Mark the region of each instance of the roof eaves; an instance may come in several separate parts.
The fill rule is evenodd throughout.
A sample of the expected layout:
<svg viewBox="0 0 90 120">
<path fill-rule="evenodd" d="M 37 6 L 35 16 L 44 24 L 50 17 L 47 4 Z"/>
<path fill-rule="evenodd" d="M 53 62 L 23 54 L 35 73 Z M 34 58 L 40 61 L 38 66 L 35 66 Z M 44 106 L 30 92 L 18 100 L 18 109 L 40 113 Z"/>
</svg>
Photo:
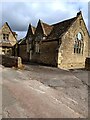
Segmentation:
<svg viewBox="0 0 90 120">
<path fill-rule="evenodd" d="M 26 39 L 24 38 L 20 40 L 19 39 L 18 44 L 20 44 Z"/>
</svg>

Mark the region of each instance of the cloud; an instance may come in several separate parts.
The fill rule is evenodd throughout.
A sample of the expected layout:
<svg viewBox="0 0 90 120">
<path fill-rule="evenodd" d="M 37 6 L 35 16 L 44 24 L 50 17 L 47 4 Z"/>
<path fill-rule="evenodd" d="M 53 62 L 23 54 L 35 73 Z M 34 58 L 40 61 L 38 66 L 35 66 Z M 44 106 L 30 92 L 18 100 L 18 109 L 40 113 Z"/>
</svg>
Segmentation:
<svg viewBox="0 0 90 120">
<path fill-rule="evenodd" d="M 76 15 L 80 8 L 82 10 L 85 21 L 88 26 L 88 3 L 86 2 L 82 2 L 79 0 L 79 2 L 76 0 L 70 1 L 72 0 L 63 0 L 65 1 L 57 0 L 47 0 L 43 1 L 37 0 L 30 0 L 30 2 L 2 2 L 2 10 L 0 9 L 0 16 L 2 12 L 2 20 L 1 18 L 0 23 L 3 23 L 7 21 L 12 29 L 13 30 L 18 32 L 19 34 L 19 38 L 23 37 L 25 34 L 27 30 L 29 23 L 32 23 L 33 26 L 36 26 L 39 19 L 43 20 L 43 21 L 48 23 L 50 24 L 58 22 L 72 17 L 76 16 Z M 1 8 L 1 2 L 0 4 L 0 8 Z M 17 0 L 19 1 L 21 0 Z"/>
</svg>

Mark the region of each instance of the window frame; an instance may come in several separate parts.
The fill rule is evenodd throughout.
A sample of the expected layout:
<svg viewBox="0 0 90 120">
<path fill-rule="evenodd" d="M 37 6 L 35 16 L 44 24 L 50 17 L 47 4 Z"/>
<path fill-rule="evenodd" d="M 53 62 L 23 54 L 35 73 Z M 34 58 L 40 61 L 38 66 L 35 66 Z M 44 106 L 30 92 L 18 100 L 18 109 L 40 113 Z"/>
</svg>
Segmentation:
<svg viewBox="0 0 90 120">
<path fill-rule="evenodd" d="M 81 32 L 78 32 L 76 36 L 76 38 L 74 42 L 74 54 L 83 54 L 84 47 L 83 36 Z M 79 33 L 81 36 L 81 38 L 78 37 Z"/>
<path fill-rule="evenodd" d="M 8 41 L 9 39 L 9 34 L 7 34 L 3 33 L 3 41 Z"/>
</svg>

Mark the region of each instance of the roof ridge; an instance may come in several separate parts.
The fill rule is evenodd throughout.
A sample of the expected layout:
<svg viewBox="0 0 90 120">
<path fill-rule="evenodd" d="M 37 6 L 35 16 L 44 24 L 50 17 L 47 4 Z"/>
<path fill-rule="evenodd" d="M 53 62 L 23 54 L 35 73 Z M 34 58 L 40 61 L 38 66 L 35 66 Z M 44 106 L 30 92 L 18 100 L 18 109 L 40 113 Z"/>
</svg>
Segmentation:
<svg viewBox="0 0 90 120">
<path fill-rule="evenodd" d="M 47 38 L 48 39 L 56 39 L 60 38 L 60 36 L 64 34 L 69 28 L 77 18 L 78 17 L 74 17 L 69 19 L 68 19 L 61 22 L 55 23 L 57 24 L 53 24 L 53 28 L 51 32 Z M 58 31 L 58 32 L 57 33 L 57 31 Z"/>
<path fill-rule="evenodd" d="M 42 21 L 42 23 L 46 25 L 51 26 L 51 25 L 47 23 Z"/>
<path fill-rule="evenodd" d="M 47 37 L 48 34 L 50 34 L 51 28 L 54 26 L 51 26 L 51 25 L 40 20 L 44 33 Z"/>
<path fill-rule="evenodd" d="M 78 18 L 76 17 L 72 17 L 74 18 L 67 19 L 60 22 L 54 23 L 56 24 L 51 24 L 51 26 L 52 26 L 65 22 Z"/>
</svg>

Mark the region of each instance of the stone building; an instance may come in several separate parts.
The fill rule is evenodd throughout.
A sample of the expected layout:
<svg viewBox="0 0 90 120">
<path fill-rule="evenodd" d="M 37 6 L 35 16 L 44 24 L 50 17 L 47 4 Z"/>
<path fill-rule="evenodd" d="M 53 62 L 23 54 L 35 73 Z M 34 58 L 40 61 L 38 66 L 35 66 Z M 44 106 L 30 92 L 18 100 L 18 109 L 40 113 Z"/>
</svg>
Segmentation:
<svg viewBox="0 0 90 120">
<path fill-rule="evenodd" d="M 26 34 L 25 38 L 21 39 L 18 43 L 18 54 L 17 52 L 18 56 L 20 56 L 21 57 L 23 61 L 27 61 L 31 60 L 31 57 L 33 53 L 33 42 L 35 30 L 35 27 L 31 26 L 31 23 L 28 28 L 27 34 Z"/>
<path fill-rule="evenodd" d="M 0 54 L 11 55 L 15 55 L 15 45 L 17 42 L 17 34 L 11 30 L 11 29 L 7 22 L 6 22 L 2 27 L 0 30 Z"/>
<path fill-rule="evenodd" d="M 55 67 L 71 69 L 74 68 L 81 68 L 85 67 L 85 60 L 86 58 L 89 54 L 89 40 L 90 40 L 88 31 L 85 24 L 81 11 L 79 12 L 78 12 L 76 16 L 70 19 L 60 22 L 59 22 L 55 24 L 49 25 L 45 23 L 40 20 L 39 21 L 37 25 L 36 29 L 33 34 L 33 37 L 28 37 L 30 36 L 32 36 L 32 32 L 27 32 L 28 36 L 27 38 L 22 41 L 24 41 L 26 45 L 27 46 L 21 49 L 23 49 L 26 51 L 26 55 L 27 53 L 29 54 L 29 58 L 27 58 L 31 61 L 41 63 L 48 65 L 57 66 Z M 31 42 L 30 43 L 25 41 L 29 41 L 29 38 L 32 42 L 32 44 L 33 46 L 31 50 Z M 28 28 L 31 29 L 31 28 L 32 27 Z M 23 54 L 23 53 L 24 52 L 20 53 Z M 21 51 L 23 50 L 19 50 Z"/>
</svg>

